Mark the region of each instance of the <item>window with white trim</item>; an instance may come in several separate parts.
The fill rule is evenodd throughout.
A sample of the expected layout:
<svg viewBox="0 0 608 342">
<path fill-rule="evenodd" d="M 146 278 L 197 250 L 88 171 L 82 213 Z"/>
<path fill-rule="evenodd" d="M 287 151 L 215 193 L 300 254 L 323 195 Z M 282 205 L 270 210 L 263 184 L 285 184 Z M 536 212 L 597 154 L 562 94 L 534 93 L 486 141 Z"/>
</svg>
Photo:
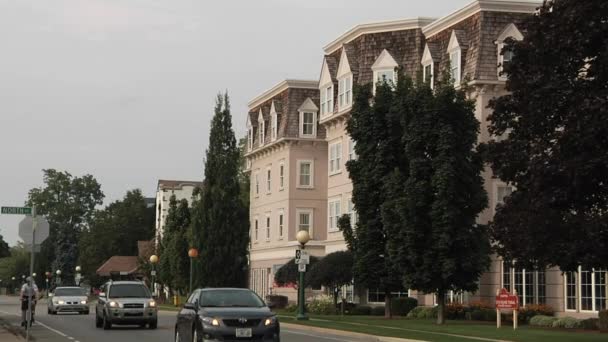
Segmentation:
<svg viewBox="0 0 608 342">
<path fill-rule="evenodd" d="M 305 137 L 316 137 L 316 113 L 312 112 L 300 112 L 300 136 Z"/>
<path fill-rule="evenodd" d="M 351 138 L 349 138 L 348 145 L 348 160 L 355 160 L 357 157 L 355 150 L 355 141 Z"/>
<path fill-rule="evenodd" d="M 384 303 L 385 301 L 385 294 L 384 290 L 378 289 L 372 289 L 368 290 L 368 303 Z M 401 298 L 408 297 L 408 290 L 403 289 L 402 291 L 392 292 L 391 293 L 391 298 Z"/>
<path fill-rule="evenodd" d="M 461 76 L 461 48 L 457 48 L 450 52 L 449 51 L 450 61 L 450 73 L 451 77 L 453 80 L 455 85 L 459 85 L 460 84 Z"/>
<path fill-rule="evenodd" d="M 260 187 L 259 174 L 257 171 L 254 176 L 255 180 L 254 183 L 255 191 L 255 195 L 258 196 L 259 194 Z"/>
<path fill-rule="evenodd" d="M 259 236 L 259 222 L 257 217 L 256 216 L 254 223 L 254 241 L 256 241 L 257 243 Z"/>
<path fill-rule="evenodd" d="M 279 189 L 282 190 L 284 189 L 285 179 L 285 166 L 284 162 L 281 162 L 279 165 Z"/>
<path fill-rule="evenodd" d="M 266 191 L 267 193 L 271 193 L 271 167 L 268 167 L 266 170 Z"/>
<path fill-rule="evenodd" d="M 259 146 L 260 146 L 264 145 L 265 141 L 265 122 L 263 119 L 259 121 Z"/>
<path fill-rule="evenodd" d="M 503 264 L 503 268 L 502 287 L 512 292 L 516 290 L 520 301 L 520 305 L 524 306 L 530 304 L 544 304 L 546 301 L 546 290 L 545 271 L 533 271 L 522 269 L 516 269 Z"/>
<path fill-rule="evenodd" d="M 314 163 L 310 160 L 300 160 L 297 162 L 298 166 L 298 187 L 303 188 L 312 188 L 314 185 L 313 181 L 314 173 L 313 167 Z"/>
<path fill-rule="evenodd" d="M 496 195 L 496 205 L 504 205 L 506 197 L 510 196 L 513 191 L 513 187 L 509 186 L 498 185 L 496 189 L 497 190 Z"/>
<path fill-rule="evenodd" d="M 337 199 L 329 201 L 328 206 L 328 224 L 329 230 L 334 230 L 332 231 L 338 230 L 338 221 L 340 217 L 341 213 L 341 201 L 340 199 Z"/>
<path fill-rule="evenodd" d="M 352 102 L 352 75 L 349 75 L 339 79 L 339 101 L 338 105 L 340 110 L 351 106 Z"/>
<path fill-rule="evenodd" d="M 330 175 L 333 174 L 339 173 L 341 170 L 342 142 L 338 142 L 330 145 L 329 152 L 330 156 L 329 157 L 329 171 Z"/>
<path fill-rule="evenodd" d="M 274 141 L 277 139 L 278 129 L 278 120 L 277 113 L 272 113 L 271 118 L 271 140 Z"/>
<path fill-rule="evenodd" d="M 396 73 L 393 67 L 388 69 L 381 69 L 374 72 L 374 75 L 375 83 L 386 83 L 390 85 L 395 85 L 396 83 Z"/>
<path fill-rule="evenodd" d="M 498 37 L 496 41 L 497 48 L 497 52 L 498 68 L 497 67 L 498 78 L 501 80 L 506 80 L 508 76 L 505 71 L 505 66 L 508 66 L 511 62 L 514 56 L 513 50 L 504 43 L 510 39 L 517 41 L 523 40 L 524 36 L 513 23 L 509 23 Z"/>
<path fill-rule="evenodd" d="M 578 266 L 578 272 L 566 272 L 564 275 L 564 282 L 565 286 L 564 293 L 566 298 L 565 309 L 567 311 L 597 312 L 602 310 L 606 310 L 606 289 L 608 272 L 605 270 L 594 269 L 588 270 Z"/>
<path fill-rule="evenodd" d="M 424 82 L 429 84 L 430 88 L 433 89 L 434 83 L 433 72 L 434 66 L 432 61 L 427 64 L 423 65 L 423 78 Z"/>
<path fill-rule="evenodd" d="M 334 108 L 333 101 L 333 84 L 328 86 L 321 89 L 321 115 L 326 115 L 332 113 Z"/>
<path fill-rule="evenodd" d="M 398 64 L 388 51 L 384 49 L 377 58 L 373 64 L 371 68 L 373 72 L 373 95 L 376 91 L 376 87 L 378 83 L 387 83 L 390 85 L 395 86 L 397 82 L 397 76 L 396 71 Z"/>
<path fill-rule="evenodd" d="M 248 150 L 251 151 L 253 147 L 253 129 L 254 128 L 250 127 L 248 129 Z"/>
<path fill-rule="evenodd" d="M 282 209 L 279 210 L 278 219 L 278 233 L 279 239 L 282 239 L 284 236 L 284 210 Z"/>
<path fill-rule="evenodd" d="M 270 225 L 271 220 L 271 216 L 270 213 L 267 213 L 266 216 L 266 241 L 270 241 L 270 229 L 271 223 Z"/>
<path fill-rule="evenodd" d="M 303 230 L 309 231 L 308 232 L 312 239 L 313 231 L 313 213 L 312 209 L 298 209 L 296 210 L 297 214 L 297 225 L 298 231 Z"/>
</svg>

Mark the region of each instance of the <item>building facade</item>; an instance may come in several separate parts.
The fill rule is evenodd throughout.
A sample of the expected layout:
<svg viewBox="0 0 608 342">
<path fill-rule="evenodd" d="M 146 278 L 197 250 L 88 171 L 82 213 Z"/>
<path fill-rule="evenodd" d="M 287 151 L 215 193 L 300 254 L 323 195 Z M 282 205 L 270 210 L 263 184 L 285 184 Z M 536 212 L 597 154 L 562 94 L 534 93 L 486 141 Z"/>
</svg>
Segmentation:
<svg viewBox="0 0 608 342">
<path fill-rule="evenodd" d="M 195 188 L 204 186 L 202 182 L 190 181 L 168 180 L 159 180 L 157 187 L 155 205 L 156 210 L 155 229 L 155 245 L 158 246 L 163 236 L 164 227 L 166 222 L 166 217 L 168 213 L 171 196 L 175 195 L 177 202 L 185 198 L 191 206 L 193 200 L 193 192 Z"/>
<path fill-rule="evenodd" d="M 397 68 L 414 79 L 421 77 L 433 86 L 444 73 L 450 73 L 457 88 L 466 82 L 468 95 L 476 103 L 475 114 L 481 124 L 478 142 L 487 142 L 490 138 L 486 122 L 491 112 L 487 104 L 493 98 L 507 94 L 505 87 L 506 78 L 502 71 L 502 65 L 509 63 L 512 53 L 502 49 L 507 39 L 523 40 L 526 30 L 524 19 L 534 13 L 540 2 L 523 0 L 511 1 L 477 0 L 440 19 L 420 18 L 358 25 L 324 47 L 324 55 L 316 94 L 310 95 L 312 99 L 318 99 L 318 121 L 313 120 L 319 133 L 315 138 L 319 141 L 306 152 L 314 155 L 322 167 L 315 169 L 315 196 L 326 196 L 315 203 L 314 249 L 317 256 L 346 249 L 343 237 L 337 226 L 337 218 L 344 214 L 351 214 L 351 220 L 356 220 L 356 210 L 352 203 L 352 185 L 345 167 L 345 162 L 356 157 L 354 144 L 345 130 L 353 99 L 352 84 L 365 84 L 386 81 L 397 82 Z M 493 303 L 497 288 L 505 287 L 510 290 L 517 290 L 522 304 L 548 304 L 557 311 L 575 315 L 593 314 L 607 306 L 607 272 L 600 270 L 581 270 L 563 275 L 558 269 L 535 271 L 512 268 L 495 255 L 489 270 L 480 278 L 480 289 L 476 293 L 448 294 L 448 300 L 458 302 L 481 301 Z M 479 216 L 479 222 L 485 224 L 492 219 L 496 207 L 513 191 L 512 187 L 493 177 L 491 170 L 486 169 L 483 173 L 490 206 Z M 290 238 L 284 242 L 268 243 L 264 253 L 277 256 L 288 248 L 290 252 L 264 265 L 267 269 L 266 275 L 270 280 L 274 269 L 291 258 L 295 247 L 293 239 L 298 226 L 293 220 L 289 222 Z M 271 149 L 264 148 L 263 159 L 257 158 L 251 180 L 254 186 L 267 165 L 282 163 L 297 166 L 297 157 L 277 148 Z M 344 289 L 350 300 L 369 303 L 383 302 L 382 295 L 373 289 L 362 291 L 357 299 L 352 289 Z M 435 305 L 435 296 L 404 290 L 395 296 L 415 296 L 422 305 Z M 266 216 L 270 208 L 261 209 L 253 204 L 256 195 L 252 191 L 252 227 L 256 227 L 255 222 Z M 290 203 L 306 199 L 310 193 L 295 192 L 289 195 L 279 206 L 290 207 Z M 255 106 L 250 106 L 250 140 L 256 129 L 251 123 L 254 118 L 266 115 Z M 268 112 L 271 112 L 272 99 L 264 98 Z M 259 248 L 253 242 L 252 259 Z M 258 280 L 252 271 L 252 284 Z"/>
</svg>

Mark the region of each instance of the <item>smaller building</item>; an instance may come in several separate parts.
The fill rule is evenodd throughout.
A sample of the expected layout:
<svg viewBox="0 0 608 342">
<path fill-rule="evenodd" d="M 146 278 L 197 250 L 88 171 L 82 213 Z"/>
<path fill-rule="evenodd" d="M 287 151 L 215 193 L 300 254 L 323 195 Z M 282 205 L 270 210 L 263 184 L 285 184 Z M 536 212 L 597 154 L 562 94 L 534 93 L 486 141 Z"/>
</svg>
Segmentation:
<svg viewBox="0 0 608 342">
<path fill-rule="evenodd" d="M 104 263 L 104 264 L 97 269 L 96 274 L 101 277 L 106 277 L 108 278 L 115 275 L 119 275 L 120 277 L 131 278 L 139 278 L 143 275 L 139 271 L 139 262 L 137 256 L 113 256 Z"/>
<path fill-rule="evenodd" d="M 196 181 L 168 180 L 161 180 L 158 181 L 156 197 L 155 246 L 159 243 L 162 238 L 171 196 L 175 195 L 177 202 L 185 198 L 188 202 L 190 206 L 193 201 L 193 193 L 196 188 L 202 188 L 204 182 Z"/>
</svg>

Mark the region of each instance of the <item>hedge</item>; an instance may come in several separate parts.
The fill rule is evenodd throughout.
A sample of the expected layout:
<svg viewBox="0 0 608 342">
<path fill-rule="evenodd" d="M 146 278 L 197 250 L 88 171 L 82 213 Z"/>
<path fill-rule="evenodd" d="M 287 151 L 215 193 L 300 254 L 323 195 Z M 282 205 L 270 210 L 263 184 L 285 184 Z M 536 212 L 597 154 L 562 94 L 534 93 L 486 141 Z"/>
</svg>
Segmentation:
<svg viewBox="0 0 608 342">
<path fill-rule="evenodd" d="M 417 299 L 409 297 L 404 297 L 402 298 L 393 298 L 391 301 L 391 311 L 393 315 L 400 316 L 406 316 L 413 309 L 419 305 Z"/>
<path fill-rule="evenodd" d="M 602 332 L 608 332 L 608 310 L 603 310 L 599 312 L 599 327 Z"/>
<path fill-rule="evenodd" d="M 554 322 L 559 318 L 543 315 L 535 315 L 537 316 L 533 316 L 528 323 L 532 326 L 547 327 L 552 327 Z"/>
</svg>

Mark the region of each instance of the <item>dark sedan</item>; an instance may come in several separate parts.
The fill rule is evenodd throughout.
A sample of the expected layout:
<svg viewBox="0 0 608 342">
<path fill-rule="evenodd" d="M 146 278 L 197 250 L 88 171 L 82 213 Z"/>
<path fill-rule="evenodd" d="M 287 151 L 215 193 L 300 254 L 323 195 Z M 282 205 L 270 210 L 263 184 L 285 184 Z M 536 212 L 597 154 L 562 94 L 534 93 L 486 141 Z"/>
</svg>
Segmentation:
<svg viewBox="0 0 608 342">
<path fill-rule="evenodd" d="M 195 290 L 178 314 L 175 329 L 175 342 L 182 342 L 190 341 L 197 342 L 255 341 L 264 342 L 280 342 L 280 326 L 276 316 L 258 295 L 248 289 L 226 288 L 208 288 Z"/>
</svg>

